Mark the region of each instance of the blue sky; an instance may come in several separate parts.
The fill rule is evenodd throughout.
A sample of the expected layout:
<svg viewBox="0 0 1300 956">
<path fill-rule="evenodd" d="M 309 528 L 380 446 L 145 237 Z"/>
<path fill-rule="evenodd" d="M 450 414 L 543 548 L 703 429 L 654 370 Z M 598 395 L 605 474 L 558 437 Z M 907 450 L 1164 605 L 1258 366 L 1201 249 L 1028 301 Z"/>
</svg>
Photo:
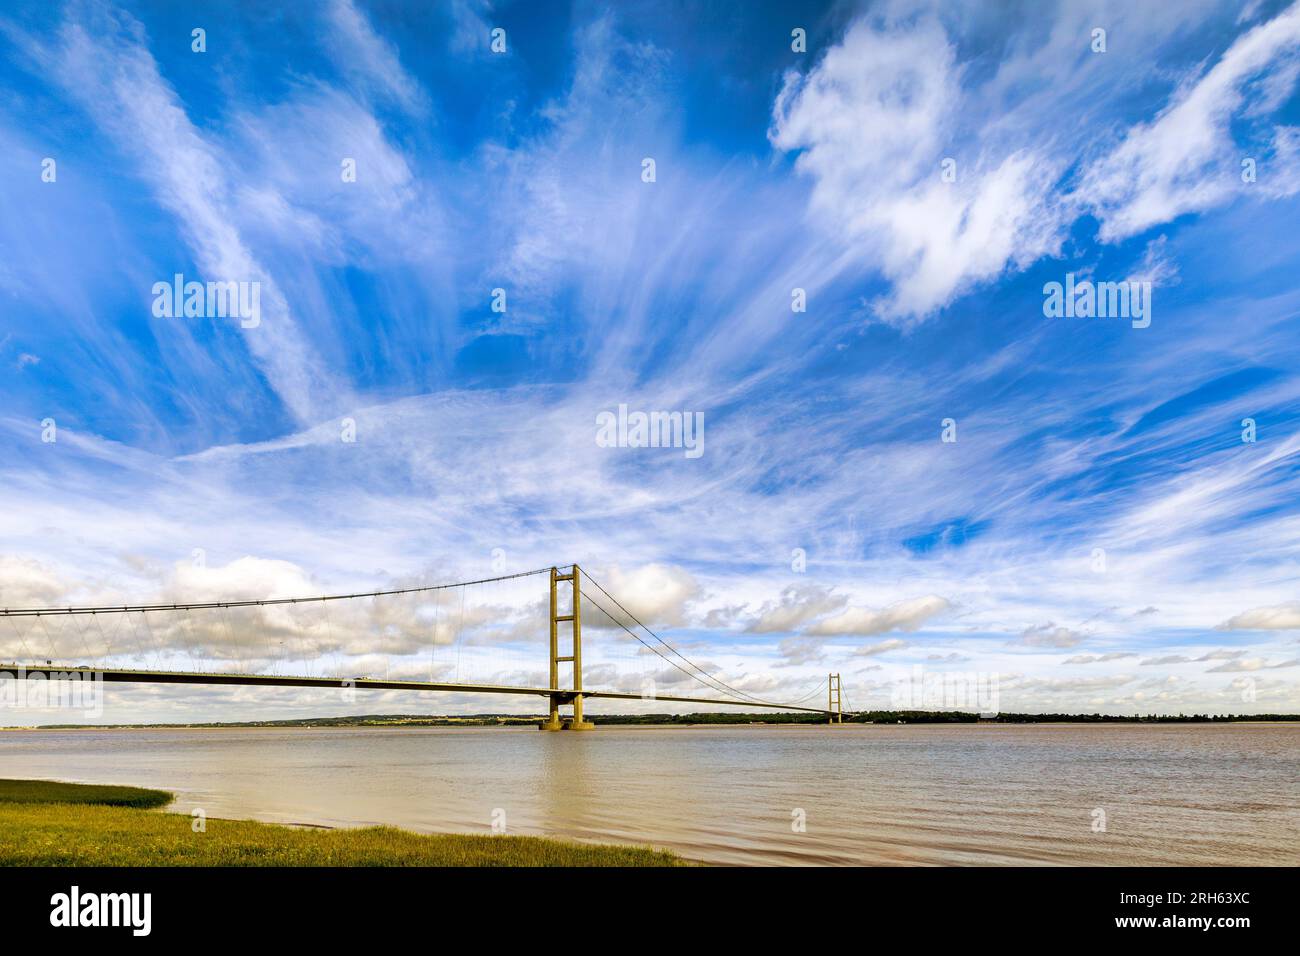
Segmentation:
<svg viewBox="0 0 1300 956">
<path fill-rule="evenodd" d="M 746 691 L 791 700 L 839 670 L 854 705 L 883 707 L 910 668 L 999 674 L 1003 710 L 1288 711 L 1300 706 L 1298 303 L 1300 299 L 1300 7 L 1284 3 L 742 4 L 381 3 L 347 0 L 304 6 L 78 2 L 11 5 L 0 21 L 0 602 L 8 606 L 232 596 L 293 596 L 580 562 L 686 652 Z M 544 669 L 533 592 L 504 584 L 453 627 L 421 603 L 340 622 L 266 620 L 160 629 L 157 646 L 259 669 L 309 667 L 422 674 L 473 661 L 474 678 L 523 680 Z M 113 691 L 107 719 L 201 719 L 353 711 L 518 709 L 513 702 L 377 696 L 347 707 L 328 694 L 134 688 Z M 154 316 L 152 286 L 179 273 L 192 280 L 260 282 L 262 321 Z M 596 418 L 620 406 L 704 414 L 704 453 L 598 445 Z M 1045 317 L 1044 284 L 1080 280 L 1151 283 L 1151 320 Z M 596 627 L 587 657 L 598 683 L 686 688 Z M 0 657 L 22 658 L 24 633 L 0 633 Z M 19 710 L 11 722 L 59 719 Z"/>
</svg>

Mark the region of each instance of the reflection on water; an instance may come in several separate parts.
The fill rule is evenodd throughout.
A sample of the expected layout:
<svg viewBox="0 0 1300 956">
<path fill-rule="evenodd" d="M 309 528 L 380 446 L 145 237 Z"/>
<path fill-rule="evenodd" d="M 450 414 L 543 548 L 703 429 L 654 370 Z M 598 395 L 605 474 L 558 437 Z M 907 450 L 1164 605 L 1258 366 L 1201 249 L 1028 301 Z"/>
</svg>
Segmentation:
<svg viewBox="0 0 1300 956">
<path fill-rule="evenodd" d="M 529 728 L 294 729 L 0 732 L 0 775 L 155 786 L 177 792 L 176 811 L 201 807 L 211 816 L 348 826 L 386 823 L 423 831 L 490 832 L 494 809 L 504 811 L 508 832 L 584 840 L 651 843 L 696 859 L 722 863 L 1264 865 L 1300 864 L 1300 725 L 1012 725 L 787 727 L 601 728 L 589 734 L 543 734 Z M 797 811 L 803 811 L 807 831 L 793 832 Z M 1106 831 L 1094 831 L 1101 810 Z"/>
</svg>

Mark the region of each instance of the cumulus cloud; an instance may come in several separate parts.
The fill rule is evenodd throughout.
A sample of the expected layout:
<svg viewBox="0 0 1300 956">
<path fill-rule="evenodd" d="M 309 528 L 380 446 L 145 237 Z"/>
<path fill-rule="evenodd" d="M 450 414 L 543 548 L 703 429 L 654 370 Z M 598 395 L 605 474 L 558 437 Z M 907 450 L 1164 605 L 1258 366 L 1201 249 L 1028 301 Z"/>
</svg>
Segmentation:
<svg viewBox="0 0 1300 956">
<path fill-rule="evenodd" d="M 734 623 L 745 610 L 746 604 L 734 604 L 710 609 L 705 616 L 704 623 L 705 627 L 720 629 L 728 627 Z"/>
<path fill-rule="evenodd" d="M 792 631 L 821 615 L 842 609 L 848 603 L 847 595 L 835 595 L 830 588 L 814 585 L 787 586 L 781 593 L 779 600 L 765 602 L 747 629 L 751 633 L 767 633 Z"/>
<path fill-rule="evenodd" d="M 156 611 L 144 613 L 14 618 L 0 634 L 0 655 L 12 660 L 116 664 L 152 664 L 183 657 L 188 669 L 201 670 L 214 662 L 234 662 L 260 671 L 293 661 L 299 672 L 329 666 L 356 670 L 359 660 L 385 655 L 385 670 L 395 662 L 387 658 L 423 654 L 454 643 L 468 647 L 525 641 L 542 633 L 546 613 L 541 603 L 504 603 L 479 594 L 461 596 L 459 591 L 418 591 L 414 593 L 359 597 L 340 601 Z M 219 566 L 198 559 L 164 567 L 140 567 L 153 580 L 151 590 L 134 592 L 130 603 L 158 606 L 308 598 L 324 591 L 302 567 L 289 561 L 245 556 Z M 0 556 L 0 600 L 8 607 L 56 607 L 74 603 L 113 606 L 128 602 L 113 589 L 70 589 L 52 569 L 31 560 Z M 418 662 L 397 660 L 389 672 L 396 677 L 403 667 L 429 678 L 431 665 L 427 657 Z M 429 582 L 408 579 L 391 581 L 376 591 L 420 588 Z"/>
<path fill-rule="evenodd" d="M 825 658 L 824 648 L 825 644 L 824 640 L 799 636 L 783 639 L 777 647 L 784 660 L 777 666 L 794 666 L 817 662 Z"/>
<path fill-rule="evenodd" d="M 1216 629 L 1221 630 L 1287 630 L 1300 628 L 1300 602 L 1289 602 L 1281 604 L 1254 608 L 1236 615 L 1218 625 Z"/>
<path fill-rule="evenodd" d="M 55 605 L 67 594 L 68 586 L 54 569 L 36 560 L 13 555 L 0 555 L 0 604 L 7 608 L 42 607 Z"/>
<path fill-rule="evenodd" d="M 682 568 L 666 564 L 652 563 L 629 570 L 615 566 L 603 574 L 601 582 L 626 610 L 647 626 L 681 626 L 687 622 L 687 605 L 701 594 L 700 586 L 689 572 Z M 619 609 L 592 585 L 588 585 L 585 591 L 592 600 L 602 604 L 612 613 L 622 619 Z"/>
<path fill-rule="evenodd" d="M 1083 635 L 1069 628 L 1055 625 L 1052 621 L 1045 624 L 1027 628 L 1019 637 L 1018 643 L 1031 647 L 1069 648 L 1077 645 L 1084 639 Z"/>
<path fill-rule="evenodd" d="M 862 607 L 851 607 L 838 614 L 819 621 L 808 628 L 807 633 L 825 636 L 867 636 L 897 631 L 913 632 L 928 620 L 950 609 L 953 605 L 947 600 L 937 595 L 927 595 L 922 597 L 902 601 L 881 609 Z"/>
</svg>

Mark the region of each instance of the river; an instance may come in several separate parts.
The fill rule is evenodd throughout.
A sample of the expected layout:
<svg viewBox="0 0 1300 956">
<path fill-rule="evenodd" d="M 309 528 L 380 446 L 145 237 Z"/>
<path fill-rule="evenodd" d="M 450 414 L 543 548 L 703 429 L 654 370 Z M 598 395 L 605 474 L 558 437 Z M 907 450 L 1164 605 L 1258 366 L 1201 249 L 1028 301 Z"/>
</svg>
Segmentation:
<svg viewBox="0 0 1300 956">
<path fill-rule="evenodd" d="M 925 725 L 602 727 L 588 734 L 544 734 L 530 728 L 403 728 L 14 731 L 0 733 L 0 775 L 165 788 L 178 795 L 173 811 L 287 823 L 350 826 L 390 824 L 424 832 L 491 833 L 494 820 L 509 833 L 591 841 L 648 843 L 718 864 L 847 864 L 1300 865 L 1300 724 L 1236 724 L 1212 725 Z"/>
</svg>

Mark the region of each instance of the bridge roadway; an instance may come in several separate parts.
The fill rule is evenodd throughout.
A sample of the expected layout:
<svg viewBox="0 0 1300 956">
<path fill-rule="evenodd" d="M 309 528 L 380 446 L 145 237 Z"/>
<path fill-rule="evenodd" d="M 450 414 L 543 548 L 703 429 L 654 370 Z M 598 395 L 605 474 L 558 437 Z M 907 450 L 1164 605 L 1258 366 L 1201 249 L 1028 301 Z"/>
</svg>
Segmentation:
<svg viewBox="0 0 1300 956">
<path fill-rule="evenodd" d="M 81 673 L 100 675 L 105 682 L 307 687 L 528 695 L 557 698 L 563 703 L 570 703 L 578 693 L 572 690 L 500 685 L 359 678 L 353 680 L 296 676 L 226 673 L 211 673 L 77 667 L 13 665 L 0 665 L 0 675 L 24 678 L 57 679 L 62 675 Z M 585 699 L 614 699 L 656 702 L 711 704 L 828 714 L 832 712 L 826 709 L 756 701 L 660 695 L 648 696 L 637 694 L 582 689 L 581 694 Z"/>
</svg>

